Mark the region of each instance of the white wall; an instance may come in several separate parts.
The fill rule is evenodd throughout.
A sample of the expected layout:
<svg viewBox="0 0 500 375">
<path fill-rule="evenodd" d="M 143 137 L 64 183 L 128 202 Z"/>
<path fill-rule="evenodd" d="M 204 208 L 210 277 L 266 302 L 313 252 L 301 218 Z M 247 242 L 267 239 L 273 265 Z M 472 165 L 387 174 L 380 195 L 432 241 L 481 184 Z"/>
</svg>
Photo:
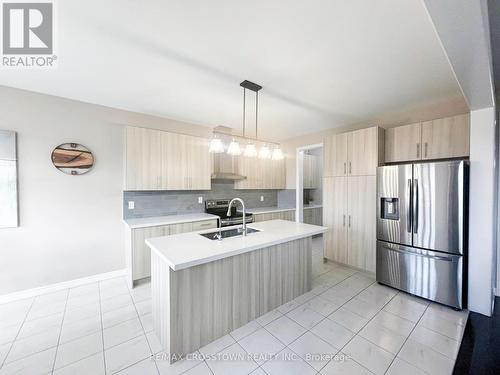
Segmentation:
<svg viewBox="0 0 500 375">
<path fill-rule="evenodd" d="M 469 310 L 490 316 L 492 312 L 493 288 L 495 283 L 496 263 L 495 222 L 496 210 L 495 203 L 495 108 L 488 108 L 479 110 L 471 111 L 470 173 L 469 235 L 469 276 L 468 293 L 469 297 L 468 306 Z"/>
<path fill-rule="evenodd" d="M 211 132 L 208 128 L 69 100 L 0 86 L 0 129 L 18 131 L 18 152 L 20 228 L 0 229 L 0 295 L 124 268 L 124 235 L 122 217 L 123 147 L 124 124 L 136 125 L 205 136 Z M 95 167 L 90 173 L 80 176 L 68 176 L 55 169 L 50 160 L 52 149 L 63 142 L 74 142 L 83 144 L 93 151 L 96 161 Z"/>
</svg>

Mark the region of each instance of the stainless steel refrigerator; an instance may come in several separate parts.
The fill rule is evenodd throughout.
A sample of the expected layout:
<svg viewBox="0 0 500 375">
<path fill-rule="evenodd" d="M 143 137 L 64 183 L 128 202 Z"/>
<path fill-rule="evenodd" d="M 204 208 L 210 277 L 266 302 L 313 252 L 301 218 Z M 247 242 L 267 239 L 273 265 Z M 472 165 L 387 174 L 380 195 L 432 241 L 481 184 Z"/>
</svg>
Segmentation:
<svg viewBox="0 0 500 375">
<path fill-rule="evenodd" d="M 377 173 L 377 242 L 376 277 L 379 282 L 424 298 L 460 309 L 465 308 L 465 295 L 467 242 L 468 182 L 468 162 L 463 160 L 428 163 L 419 163 L 379 167 Z"/>
</svg>

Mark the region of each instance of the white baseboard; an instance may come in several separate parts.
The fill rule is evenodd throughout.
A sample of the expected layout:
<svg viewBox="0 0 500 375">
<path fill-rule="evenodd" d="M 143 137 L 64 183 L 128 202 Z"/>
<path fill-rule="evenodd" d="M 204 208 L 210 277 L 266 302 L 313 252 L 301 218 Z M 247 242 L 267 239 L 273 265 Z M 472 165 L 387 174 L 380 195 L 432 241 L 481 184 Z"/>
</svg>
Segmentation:
<svg viewBox="0 0 500 375">
<path fill-rule="evenodd" d="M 86 277 L 48 285 L 36 288 L 28 289 L 8 294 L 0 295 L 0 304 L 6 303 L 33 297 L 40 295 L 58 291 L 104 280 L 127 275 L 127 269 L 123 269 L 110 272 L 98 274 Z"/>
</svg>

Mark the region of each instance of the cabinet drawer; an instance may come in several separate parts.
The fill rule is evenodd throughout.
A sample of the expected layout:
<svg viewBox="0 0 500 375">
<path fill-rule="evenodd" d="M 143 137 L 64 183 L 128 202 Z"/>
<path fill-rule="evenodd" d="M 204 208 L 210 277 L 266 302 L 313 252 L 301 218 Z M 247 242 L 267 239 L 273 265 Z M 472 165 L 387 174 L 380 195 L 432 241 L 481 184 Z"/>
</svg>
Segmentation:
<svg viewBox="0 0 500 375">
<path fill-rule="evenodd" d="M 456 308 L 461 309 L 463 301 L 462 289 L 463 285 L 463 256 L 437 252 L 377 241 L 377 258 L 376 277 L 377 281 L 412 294 Z"/>
<path fill-rule="evenodd" d="M 192 223 L 192 230 L 195 231 L 213 228 L 216 228 L 217 226 L 217 219 L 212 219 L 214 220 L 210 220 L 195 222 Z"/>
</svg>

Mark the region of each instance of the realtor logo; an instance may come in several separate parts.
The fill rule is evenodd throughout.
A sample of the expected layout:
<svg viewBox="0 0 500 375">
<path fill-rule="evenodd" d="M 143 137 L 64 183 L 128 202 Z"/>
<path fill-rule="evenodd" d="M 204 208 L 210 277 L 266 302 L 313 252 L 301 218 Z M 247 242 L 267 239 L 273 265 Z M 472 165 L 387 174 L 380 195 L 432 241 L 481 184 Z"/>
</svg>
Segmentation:
<svg viewBox="0 0 500 375">
<path fill-rule="evenodd" d="M 2 1 L 2 67 L 15 67 L 26 68 L 35 67 L 40 68 L 53 67 L 57 58 L 54 54 L 54 9 L 52 1 L 45 1 L 28 3 L 12 1 Z"/>
</svg>

